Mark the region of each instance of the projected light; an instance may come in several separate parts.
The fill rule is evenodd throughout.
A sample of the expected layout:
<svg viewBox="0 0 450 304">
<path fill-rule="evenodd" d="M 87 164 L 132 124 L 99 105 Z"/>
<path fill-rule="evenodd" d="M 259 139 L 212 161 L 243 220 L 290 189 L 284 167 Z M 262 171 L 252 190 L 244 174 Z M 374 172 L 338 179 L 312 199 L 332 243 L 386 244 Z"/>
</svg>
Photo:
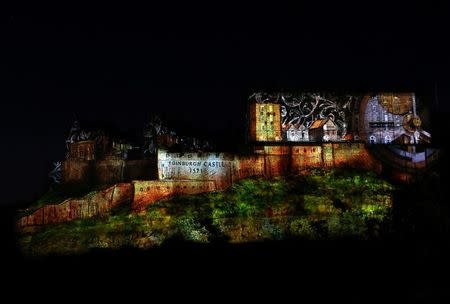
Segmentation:
<svg viewBox="0 0 450 304">
<path fill-rule="evenodd" d="M 256 93 L 251 95 L 250 126 L 251 138 L 256 141 L 267 142 L 273 141 L 292 142 L 348 142 L 362 140 L 369 144 L 391 144 L 404 145 L 427 144 L 431 142 L 431 135 L 424 129 L 421 113 L 417 110 L 416 97 L 414 93 L 385 93 L 362 95 L 353 94 L 303 93 L 296 94 L 290 93 Z"/>
</svg>

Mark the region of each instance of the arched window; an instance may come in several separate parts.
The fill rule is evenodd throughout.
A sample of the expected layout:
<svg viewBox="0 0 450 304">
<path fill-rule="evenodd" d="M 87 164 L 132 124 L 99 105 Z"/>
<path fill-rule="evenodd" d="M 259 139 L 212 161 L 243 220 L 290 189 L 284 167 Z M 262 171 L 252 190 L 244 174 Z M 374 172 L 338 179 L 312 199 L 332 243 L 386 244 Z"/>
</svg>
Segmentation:
<svg viewBox="0 0 450 304">
<path fill-rule="evenodd" d="M 376 137 L 373 135 L 372 134 L 369 138 L 370 145 L 371 144 L 375 144 L 376 142 Z"/>
<path fill-rule="evenodd" d="M 391 143 L 392 139 L 390 135 L 386 135 L 384 139 L 385 143 L 386 144 L 387 144 Z"/>
</svg>

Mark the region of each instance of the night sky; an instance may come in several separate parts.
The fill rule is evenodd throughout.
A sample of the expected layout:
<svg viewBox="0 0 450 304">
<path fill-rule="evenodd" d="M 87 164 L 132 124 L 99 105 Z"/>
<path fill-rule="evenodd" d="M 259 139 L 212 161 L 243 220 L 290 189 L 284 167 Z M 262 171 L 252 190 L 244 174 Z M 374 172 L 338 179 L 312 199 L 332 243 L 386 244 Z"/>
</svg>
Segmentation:
<svg viewBox="0 0 450 304">
<path fill-rule="evenodd" d="M 256 90 L 350 90 L 361 91 L 375 89 L 417 90 L 433 96 L 433 89 L 438 86 L 439 108 L 433 107 L 433 117 L 444 117 L 450 108 L 446 102 L 449 64 L 446 29 L 446 5 L 430 4 L 426 7 L 415 5 L 392 7 L 361 6 L 337 4 L 324 8 L 322 4 L 313 5 L 273 7 L 212 7 L 207 12 L 204 6 L 177 6 L 172 3 L 165 6 L 151 6 L 143 8 L 99 7 L 80 10 L 72 7 L 45 7 L 11 8 L 2 12 L 1 34 L 3 54 L 1 61 L 1 115 L 3 178 L 2 188 L 9 190 L 2 193 L 1 200 L 22 206 L 44 192 L 50 162 L 64 159 L 64 142 L 75 114 L 82 123 L 112 126 L 125 135 L 139 135 L 149 113 L 160 113 L 171 128 L 180 134 L 212 139 L 222 149 L 233 150 L 244 138 L 244 114 L 247 95 Z"/>
</svg>

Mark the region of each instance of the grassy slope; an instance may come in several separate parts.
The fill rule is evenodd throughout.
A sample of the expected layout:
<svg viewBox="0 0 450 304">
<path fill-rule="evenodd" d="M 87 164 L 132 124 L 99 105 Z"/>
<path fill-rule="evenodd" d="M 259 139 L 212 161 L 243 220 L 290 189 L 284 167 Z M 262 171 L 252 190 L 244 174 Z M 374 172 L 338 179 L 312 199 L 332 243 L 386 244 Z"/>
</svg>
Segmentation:
<svg viewBox="0 0 450 304">
<path fill-rule="evenodd" d="M 393 186 L 370 173 L 351 171 L 326 171 L 316 170 L 305 176 L 299 176 L 269 180 L 261 179 L 248 179 L 239 181 L 226 191 L 179 197 L 153 204 L 142 214 L 132 214 L 126 206 L 116 210 L 106 217 L 97 219 L 82 220 L 46 227 L 33 234 L 24 235 L 20 241 L 26 254 L 71 253 L 87 252 L 90 248 L 118 248 L 122 246 L 130 246 L 144 248 L 162 244 L 164 241 L 175 238 L 194 242 L 208 242 L 221 239 L 231 242 L 241 242 L 293 238 L 322 239 L 349 237 L 364 239 L 376 237 L 379 233 L 388 229 L 391 211 Z"/>
</svg>

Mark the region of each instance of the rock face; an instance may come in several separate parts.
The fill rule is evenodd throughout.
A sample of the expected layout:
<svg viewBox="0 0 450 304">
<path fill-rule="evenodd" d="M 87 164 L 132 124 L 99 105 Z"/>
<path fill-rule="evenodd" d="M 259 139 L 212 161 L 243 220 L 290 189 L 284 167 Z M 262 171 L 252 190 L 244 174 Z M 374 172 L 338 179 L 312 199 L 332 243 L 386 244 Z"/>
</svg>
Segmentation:
<svg viewBox="0 0 450 304">
<path fill-rule="evenodd" d="M 59 204 L 50 205 L 46 205 L 38 209 L 33 213 L 18 220 L 17 225 L 19 229 L 31 226 L 37 226 L 65 222 L 78 219 L 88 218 L 107 213 L 113 208 L 119 205 L 131 202 L 133 195 L 133 185 L 130 183 L 120 183 L 101 191 L 88 194 L 82 198 L 78 199 L 68 199 Z"/>
</svg>

